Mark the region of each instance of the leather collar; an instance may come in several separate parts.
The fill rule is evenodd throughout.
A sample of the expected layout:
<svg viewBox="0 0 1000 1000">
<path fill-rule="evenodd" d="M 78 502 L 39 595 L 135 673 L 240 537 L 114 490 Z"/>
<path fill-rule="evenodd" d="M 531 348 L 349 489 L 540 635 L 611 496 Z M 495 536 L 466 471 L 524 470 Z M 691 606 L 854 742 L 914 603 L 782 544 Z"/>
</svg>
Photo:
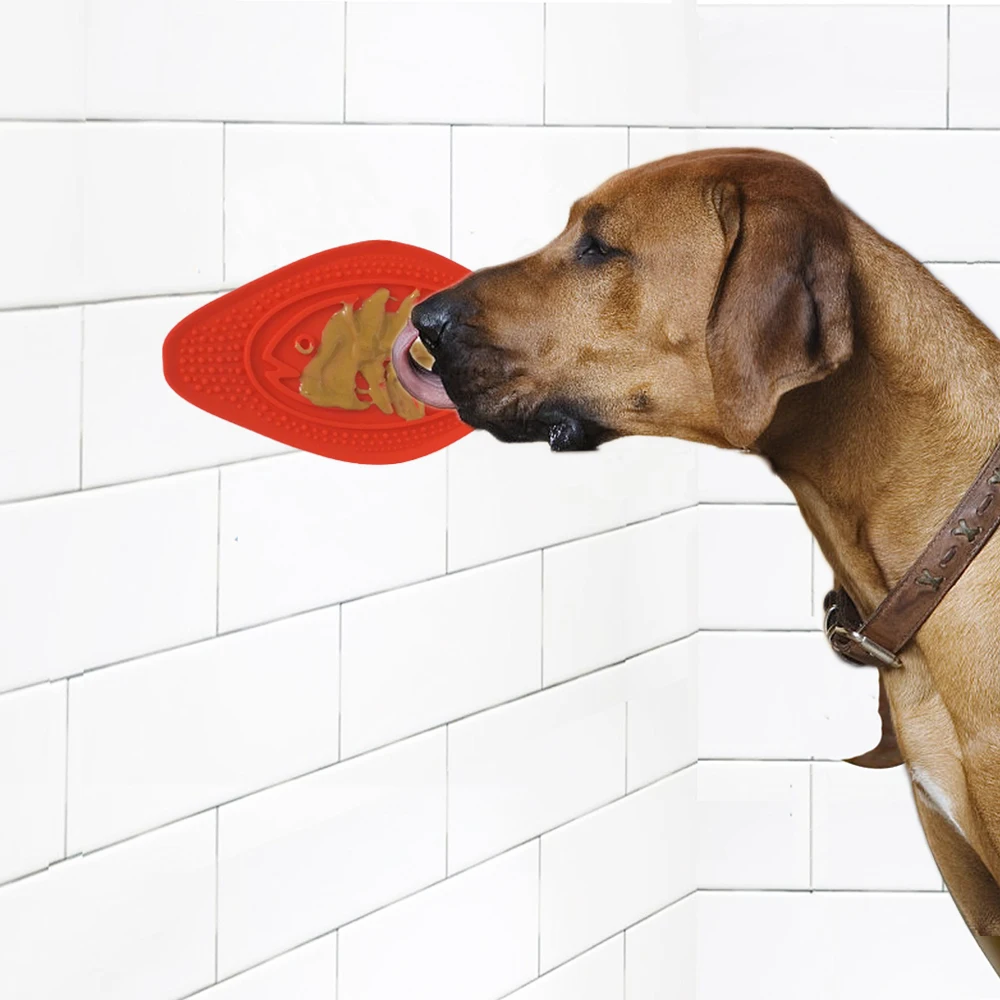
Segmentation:
<svg viewBox="0 0 1000 1000">
<path fill-rule="evenodd" d="M 1000 524 L 1000 448 L 999 444 L 985 464 L 974 482 L 929 544 L 865 622 L 862 618 L 855 603 L 842 587 L 828 593 L 824 601 L 826 635 L 835 652 L 852 663 L 885 667 L 902 667 L 900 653 L 968 567 Z"/>
</svg>

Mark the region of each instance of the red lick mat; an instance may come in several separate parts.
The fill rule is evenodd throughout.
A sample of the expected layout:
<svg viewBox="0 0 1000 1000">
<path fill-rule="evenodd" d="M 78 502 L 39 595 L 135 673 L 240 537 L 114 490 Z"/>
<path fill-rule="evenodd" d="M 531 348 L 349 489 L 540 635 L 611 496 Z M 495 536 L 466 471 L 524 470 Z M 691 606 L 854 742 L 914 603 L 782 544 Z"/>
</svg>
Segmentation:
<svg viewBox="0 0 1000 1000">
<path fill-rule="evenodd" d="M 460 421 L 455 411 L 437 409 L 418 402 L 403 391 L 390 368 L 387 339 L 400 323 L 393 318 L 396 310 L 462 279 L 470 270 L 442 256 L 415 246 L 389 241 L 368 241 L 327 250 L 273 271 L 203 306 L 174 327 L 163 344 L 164 374 L 169 385 L 185 400 L 212 414 L 302 450 L 345 461 L 369 464 L 399 463 L 427 455 L 465 436 L 473 429 Z M 369 341 L 368 349 L 347 343 L 351 338 Z M 373 393 L 364 370 L 377 385 Z"/>
</svg>

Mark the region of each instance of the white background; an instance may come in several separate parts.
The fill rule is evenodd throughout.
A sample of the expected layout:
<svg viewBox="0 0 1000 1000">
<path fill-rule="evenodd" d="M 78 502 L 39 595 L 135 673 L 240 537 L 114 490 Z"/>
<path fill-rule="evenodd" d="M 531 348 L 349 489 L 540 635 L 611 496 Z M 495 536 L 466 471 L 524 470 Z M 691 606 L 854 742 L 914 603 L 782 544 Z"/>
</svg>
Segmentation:
<svg viewBox="0 0 1000 1000">
<path fill-rule="evenodd" d="M 922 841 L 903 771 L 865 772 L 837 762 L 877 740 L 874 677 L 833 660 L 818 633 L 818 606 L 830 579 L 787 492 L 756 460 L 662 440 L 616 441 L 594 454 L 552 455 L 544 445 L 503 446 L 478 432 L 441 453 L 397 467 L 359 467 L 296 453 L 207 416 L 172 396 L 161 377 L 159 347 L 170 326 L 215 294 L 314 251 L 370 237 L 412 241 L 476 268 L 532 250 L 559 231 L 572 200 L 619 169 L 692 147 L 752 144 L 793 152 L 819 168 L 848 205 L 932 266 L 989 323 L 999 322 L 1000 10 L 991 7 L 635 4 L 366 4 L 168 0 L 0 0 L 0 884 L 0 997 L 22 1000 L 538 1000 L 675 1000 L 1000 997 L 1000 987 L 962 925 Z"/>
</svg>

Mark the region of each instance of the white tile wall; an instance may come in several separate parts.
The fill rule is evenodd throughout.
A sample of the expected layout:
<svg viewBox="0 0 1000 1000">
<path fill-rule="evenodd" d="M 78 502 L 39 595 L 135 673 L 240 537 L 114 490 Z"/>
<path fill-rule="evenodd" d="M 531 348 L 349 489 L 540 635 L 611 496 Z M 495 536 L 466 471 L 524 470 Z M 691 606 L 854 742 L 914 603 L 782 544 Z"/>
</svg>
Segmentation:
<svg viewBox="0 0 1000 1000">
<path fill-rule="evenodd" d="M 541 682 L 541 557 L 534 553 L 345 604 L 343 614 L 342 696 L 344 708 L 342 754 L 349 756 L 539 689 Z"/>
<path fill-rule="evenodd" d="M 82 173 L 85 127 L 79 124 L 0 123 L 0 216 L 4 221 L 4 237 L 0 245 L 0 307 L 80 301 L 84 294 L 84 189 Z"/>
<path fill-rule="evenodd" d="M 5 4 L 0 10 L 0 118 L 51 119 L 82 118 L 84 113 L 85 5 L 81 0 L 39 0 L 30 4 Z"/>
<path fill-rule="evenodd" d="M 545 550 L 543 570 L 544 604 L 543 616 L 544 682 L 551 685 L 691 633 L 695 626 L 695 607 L 691 585 L 696 556 L 694 511 L 681 511 L 608 533 Z"/>
<path fill-rule="evenodd" d="M 215 631 L 218 472 L 211 470 L 118 487 L 0 506 L 0 552 L 4 553 L 4 571 L 0 576 L 0 690 L 76 673 L 86 669 L 206 637 Z"/>
<path fill-rule="evenodd" d="M 432 3 L 348 4 L 346 120 L 368 122 L 407 122 L 542 123 L 543 29 L 544 5 L 536 3 Z"/>
<path fill-rule="evenodd" d="M 695 884 L 695 839 L 689 814 L 695 797 L 695 768 L 688 768 L 590 815 L 541 837 L 541 970 L 551 969 L 609 936 L 622 927 L 627 927 L 694 890 Z"/>
<path fill-rule="evenodd" d="M 1000 124 L 1000 110 L 996 98 L 1000 82 L 1000 71 L 991 51 L 1000 27 L 1000 10 L 991 6 L 976 6 L 956 5 L 950 9 L 950 49 L 949 92 L 950 124 L 955 127 L 971 127 L 992 128 Z"/>
<path fill-rule="evenodd" d="M 628 929 L 625 936 L 625 1000 L 655 1000 L 666 997 L 694 998 L 697 990 L 696 971 L 696 914 L 697 894 L 691 894 Z"/>
<path fill-rule="evenodd" d="M 699 888 L 810 888 L 810 782 L 809 765 L 804 763 L 712 762 L 699 763 L 697 778 L 698 881 Z"/>
<path fill-rule="evenodd" d="M 796 507 L 782 505 L 702 505 L 698 511 L 698 592 L 699 626 L 706 629 L 805 629 L 819 626 L 812 612 L 812 539 Z"/>
<path fill-rule="evenodd" d="M 418 1000 L 439 1000 L 444 997 L 483 1000 L 502 996 L 536 976 L 538 959 L 538 845 L 535 841 L 474 868 L 424 892 L 345 927 L 340 933 L 339 997 L 343 1000 L 374 1000 L 402 996 Z"/>
<path fill-rule="evenodd" d="M 694 448 L 687 443 L 665 438 L 624 437 L 592 452 L 553 453 L 545 443 L 503 444 L 484 431 L 475 431 L 448 449 L 448 563 L 451 570 L 584 536 L 694 504 L 695 500 L 696 466 Z"/>
<path fill-rule="evenodd" d="M 92 118 L 288 121 L 341 121 L 343 112 L 344 48 L 344 4 L 328 2 L 282 4 L 242 2 L 235 0 L 149 0 L 138 6 L 125 0 L 88 0 L 86 21 L 87 65 L 86 93 L 87 113 Z"/>
<path fill-rule="evenodd" d="M 214 982 L 215 869 L 215 815 L 207 813 L 83 858 L 74 859 L 0 889 L 0 936 L 4 943 L 0 966 L 0 995 L 21 1000 L 48 1000 L 71 996 L 80 1000 L 173 1000 Z"/>
<path fill-rule="evenodd" d="M 338 760 L 338 608 L 333 608 L 95 671 L 69 681 L 72 715 L 69 729 L 68 852 L 85 851 Z"/>
<path fill-rule="evenodd" d="M 214 417 L 181 399 L 163 379 L 162 340 L 177 322 L 210 300 L 208 296 L 173 296 L 86 306 L 84 313 L 83 394 L 83 487 L 87 487 L 166 474 L 193 468 L 232 462 L 288 450 L 284 445 Z M 79 439 L 73 443 L 79 453 Z"/>
<path fill-rule="evenodd" d="M 0 500 L 18 499 L 73 490 L 80 485 L 80 362 L 82 321 L 80 308 L 0 313 L 0 350 L 5 360 L 0 372 L 0 427 L 18 427 L 18 433 L 0 436 Z M 39 370 L 45 372 L 43 380 L 37 378 Z"/>
<path fill-rule="evenodd" d="M 579 684 L 564 685 L 450 725 L 448 755 L 449 777 L 449 871 L 460 870 L 624 795 L 626 763 L 626 703 L 619 683 L 600 674 Z"/>
<path fill-rule="evenodd" d="M 623 936 L 619 935 L 546 974 L 527 986 L 510 994 L 511 1000 L 622 1000 L 624 988 L 622 969 L 625 961 Z"/>
<path fill-rule="evenodd" d="M 418 463 L 368 469 L 297 454 L 203 414 L 174 397 L 162 381 L 158 346 L 170 326 L 212 295 L 316 250 L 367 238 L 399 238 L 481 267 L 536 249 L 560 232 L 572 200 L 626 165 L 696 147 L 749 144 L 789 151 L 818 167 L 848 206 L 921 258 L 991 327 L 999 328 L 1000 208 L 983 192 L 999 163 L 993 9 L 935 4 L 379 4 L 39 0 L 0 8 L 0 600 L 0 994 L 21 1000 L 378 1000 L 400 996 L 438 1000 L 631 1000 L 898 996 L 979 1000 L 1000 992 L 937 877 L 915 819 L 904 772 L 860 772 L 839 762 L 878 740 L 875 674 L 843 665 L 823 646 L 818 608 L 831 576 L 780 482 L 755 458 L 663 440 L 619 440 L 591 455 L 554 455 L 542 445 L 504 446 L 480 432 Z"/>
<path fill-rule="evenodd" d="M 0 697 L 0 817 L 0 883 L 43 868 L 64 856 L 66 756 L 66 683 L 40 684 Z"/>
<path fill-rule="evenodd" d="M 336 1000 L 337 948 L 336 933 L 331 933 L 195 995 L 200 1000 L 280 1000 L 287 997 L 296 1000 Z"/>
<path fill-rule="evenodd" d="M 452 205 L 453 258 L 471 269 L 496 264 L 540 248 L 558 235 L 565 225 L 571 203 L 611 175 L 627 168 L 628 135 L 626 129 L 481 127 L 454 128 L 452 164 L 453 176 Z"/>
<path fill-rule="evenodd" d="M 225 275 L 228 284 L 237 285 L 304 256 L 332 247 L 369 239 L 391 239 L 418 245 L 445 255 L 449 255 L 449 129 L 443 126 L 226 125 L 225 146 Z"/>
<path fill-rule="evenodd" d="M 93 299 L 160 292 L 193 291 L 220 287 L 222 277 L 223 217 L 222 207 L 223 137 L 221 124 L 143 123 L 88 124 L 85 129 L 83 170 L 84 276 L 86 297 Z"/>
<path fill-rule="evenodd" d="M 219 571 L 219 626 L 226 631 L 438 575 L 445 570 L 445 455 L 440 453 L 396 466 L 368 466 L 334 462 L 307 453 L 281 456 L 221 469 Z M 403 499 L 420 515 L 408 521 L 408 530 L 391 530 Z"/>
<path fill-rule="evenodd" d="M 223 806 L 219 811 L 219 862 L 218 931 L 220 975 L 229 975 L 329 931 L 445 877 L 445 732 L 438 730 Z M 347 942 L 342 937 L 341 958 Z"/>
<path fill-rule="evenodd" d="M 921 831 L 906 769 L 902 767 L 884 770 L 863 769 L 840 763 L 818 763 L 813 765 L 812 806 L 812 885 L 821 889 L 940 889 L 943 882 Z"/>
</svg>

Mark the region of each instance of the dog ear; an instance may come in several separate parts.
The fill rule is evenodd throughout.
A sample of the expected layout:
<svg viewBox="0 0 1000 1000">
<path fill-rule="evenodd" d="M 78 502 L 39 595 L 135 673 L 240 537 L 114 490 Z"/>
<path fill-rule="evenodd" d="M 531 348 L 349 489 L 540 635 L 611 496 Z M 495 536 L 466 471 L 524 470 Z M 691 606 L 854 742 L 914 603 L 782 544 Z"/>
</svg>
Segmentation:
<svg viewBox="0 0 1000 1000">
<path fill-rule="evenodd" d="M 850 259 L 842 215 L 831 194 L 817 174 L 816 190 L 795 196 L 775 189 L 754 193 L 728 179 L 715 182 L 710 193 L 725 239 L 725 261 L 711 308 L 706 336 L 707 354 L 722 431 L 734 446 L 748 449 L 766 429 L 784 392 L 823 378 L 851 356 L 853 340 L 848 282 Z"/>
</svg>

